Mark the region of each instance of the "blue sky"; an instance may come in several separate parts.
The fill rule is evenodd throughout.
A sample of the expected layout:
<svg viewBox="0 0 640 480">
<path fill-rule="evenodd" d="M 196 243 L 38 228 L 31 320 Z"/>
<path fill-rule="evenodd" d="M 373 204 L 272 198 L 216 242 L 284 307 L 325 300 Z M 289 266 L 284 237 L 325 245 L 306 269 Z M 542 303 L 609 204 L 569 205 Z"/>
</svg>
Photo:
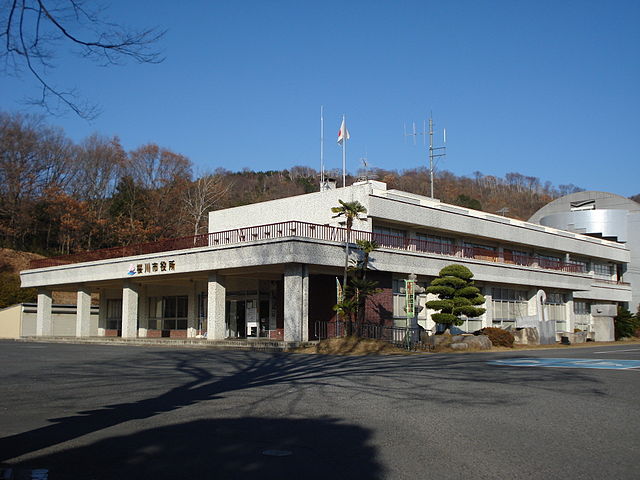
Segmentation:
<svg viewBox="0 0 640 480">
<path fill-rule="evenodd" d="M 431 111 L 440 137 L 442 126 L 447 129 L 447 157 L 437 165 L 458 175 L 472 175 L 474 171 L 499 176 L 515 171 L 558 185 L 572 183 L 586 189 L 610 191 L 627 197 L 640 192 L 640 1 L 625 1 L 380 1 L 189 1 L 141 0 L 134 2 L 113 0 L 109 15 L 130 25 L 163 27 L 169 31 L 162 44 L 167 59 L 161 64 L 99 68 L 60 51 L 60 64 L 51 77 L 61 85 L 77 87 L 84 96 L 101 104 L 104 113 L 91 124 L 70 115 L 48 119 L 77 141 L 94 132 L 119 136 L 127 150 L 152 141 L 191 158 L 200 173 L 218 168 L 266 170 L 302 165 L 319 168 L 319 109 L 325 107 L 325 162 L 329 168 L 340 168 L 341 152 L 335 141 L 342 113 L 346 114 L 351 137 L 348 147 L 348 169 L 354 173 L 365 154 L 371 166 L 389 169 L 407 169 L 426 165 L 425 149 L 403 138 L 403 124 L 427 119 Z M 0 79 L 0 110 L 38 112 L 19 102 L 35 85 L 3 75 Z"/>
</svg>

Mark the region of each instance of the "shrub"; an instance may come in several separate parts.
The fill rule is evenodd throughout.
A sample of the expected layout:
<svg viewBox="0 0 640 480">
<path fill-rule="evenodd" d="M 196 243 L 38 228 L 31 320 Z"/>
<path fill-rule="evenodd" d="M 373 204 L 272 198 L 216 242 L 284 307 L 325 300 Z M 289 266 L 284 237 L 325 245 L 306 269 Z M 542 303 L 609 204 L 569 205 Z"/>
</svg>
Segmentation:
<svg viewBox="0 0 640 480">
<path fill-rule="evenodd" d="M 614 318 L 615 336 L 616 340 L 627 337 L 637 336 L 637 330 L 640 329 L 640 320 L 632 315 L 628 310 L 619 307 L 617 316 Z"/>
<path fill-rule="evenodd" d="M 515 339 L 512 333 L 506 330 L 501 328 L 491 327 L 485 327 L 479 331 L 480 334 L 488 336 L 493 346 L 513 347 L 514 341 Z"/>
</svg>

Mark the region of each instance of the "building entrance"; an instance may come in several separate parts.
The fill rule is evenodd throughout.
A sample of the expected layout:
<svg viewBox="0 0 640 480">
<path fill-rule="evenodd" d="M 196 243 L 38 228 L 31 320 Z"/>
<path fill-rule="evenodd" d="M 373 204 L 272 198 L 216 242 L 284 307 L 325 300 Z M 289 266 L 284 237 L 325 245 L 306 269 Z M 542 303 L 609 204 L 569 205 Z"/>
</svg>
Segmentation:
<svg viewBox="0 0 640 480">
<path fill-rule="evenodd" d="M 226 318 L 227 338 L 246 338 L 247 335 L 246 330 L 246 306 L 248 302 L 244 300 L 228 300 L 226 303 Z"/>
</svg>

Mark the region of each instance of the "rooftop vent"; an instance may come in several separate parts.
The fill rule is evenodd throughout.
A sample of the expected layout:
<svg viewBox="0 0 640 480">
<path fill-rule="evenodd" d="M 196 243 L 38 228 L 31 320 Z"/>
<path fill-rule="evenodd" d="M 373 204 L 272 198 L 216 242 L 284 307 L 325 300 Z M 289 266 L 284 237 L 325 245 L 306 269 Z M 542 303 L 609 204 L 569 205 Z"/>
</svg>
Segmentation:
<svg viewBox="0 0 640 480">
<path fill-rule="evenodd" d="M 570 203 L 571 209 L 571 211 L 594 210 L 596 208 L 595 201 L 594 199 L 588 199 L 590 200 L 576 201 Z"/>
</svg>

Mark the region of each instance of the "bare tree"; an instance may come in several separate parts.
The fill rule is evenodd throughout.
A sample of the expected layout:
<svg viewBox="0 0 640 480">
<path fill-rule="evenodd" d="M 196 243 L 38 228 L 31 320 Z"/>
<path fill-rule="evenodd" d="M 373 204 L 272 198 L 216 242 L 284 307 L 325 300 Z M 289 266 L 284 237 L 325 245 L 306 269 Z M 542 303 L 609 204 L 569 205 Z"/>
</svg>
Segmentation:
<svg viewBox="0 0 640 480">
<path fill-rule="evenodd" d="M 127 163 L 124 170 L 125 175 L 130 176 L 135 185 L 135 189 L 142 195 L 139 215 L 145 225 L 154 225 L 158 227 L 159 237 L 166 238 L 178 235 L 184 235 L 183 231 L 182 204 L 176 200 L 182 198 L 183 192 L 189 184 L 192 176 L 191 167 L 191 161 L 186 157 L 154 144 L 147 144 L 129 152 Z M 151 237 L 149 241 L 158 239 Z"/>
<path fill-rule="evenodd" d="M 40 96 L 29 101 L 44 108 L 51 113 L 58 113 L 70 109 L 83 119 L 91 120 L 100 113 L 96 105 L 80 99 L 76 91 L 55 85 L 49 79 L 49 71 L 56 66 L 57 56 L 62 49 L 68 47 L 78 56 L 92 60 L 101 65 L 118 65 L 129 59 L 142 63 L 159 63 L 164 59 L 154 47 L 166 32 L 154 28 L 138 30 L 131 30 L 108 20 L 104 10 L 93 2 L 84 0 L 0 0 L 0 61 L 5 72 L 19 76 L 30 75 L 39 86 Z"/>
<path fill-rule="evenodd" d="M 73 175 L 70 159 L 72 155 L 72 144 L 63 134 L 61 130 L 45 126 L 40 117 L 16 114 L 11 115 L 0 112 L 0 236 L 11 245 L 19 246 L 28 234 L 34 221 L 33 205 L 41 198 L 46 197 L 47 192 L 64 189 Z"/>
<path fill-rule="evenodd" d="M 231 184 L 225 184 L 221 175 L 214 174 L 202 176 L 192 183 L 190 187 L 186 189 L 184 196 L 184 205 L 186 213 L 193 224 L 193 231 L 194 235 L 198 235 L 201 231 L 208 212 L 213 209 L 217 202 L 223 198 L 229 190 Z"/>
</svg>

